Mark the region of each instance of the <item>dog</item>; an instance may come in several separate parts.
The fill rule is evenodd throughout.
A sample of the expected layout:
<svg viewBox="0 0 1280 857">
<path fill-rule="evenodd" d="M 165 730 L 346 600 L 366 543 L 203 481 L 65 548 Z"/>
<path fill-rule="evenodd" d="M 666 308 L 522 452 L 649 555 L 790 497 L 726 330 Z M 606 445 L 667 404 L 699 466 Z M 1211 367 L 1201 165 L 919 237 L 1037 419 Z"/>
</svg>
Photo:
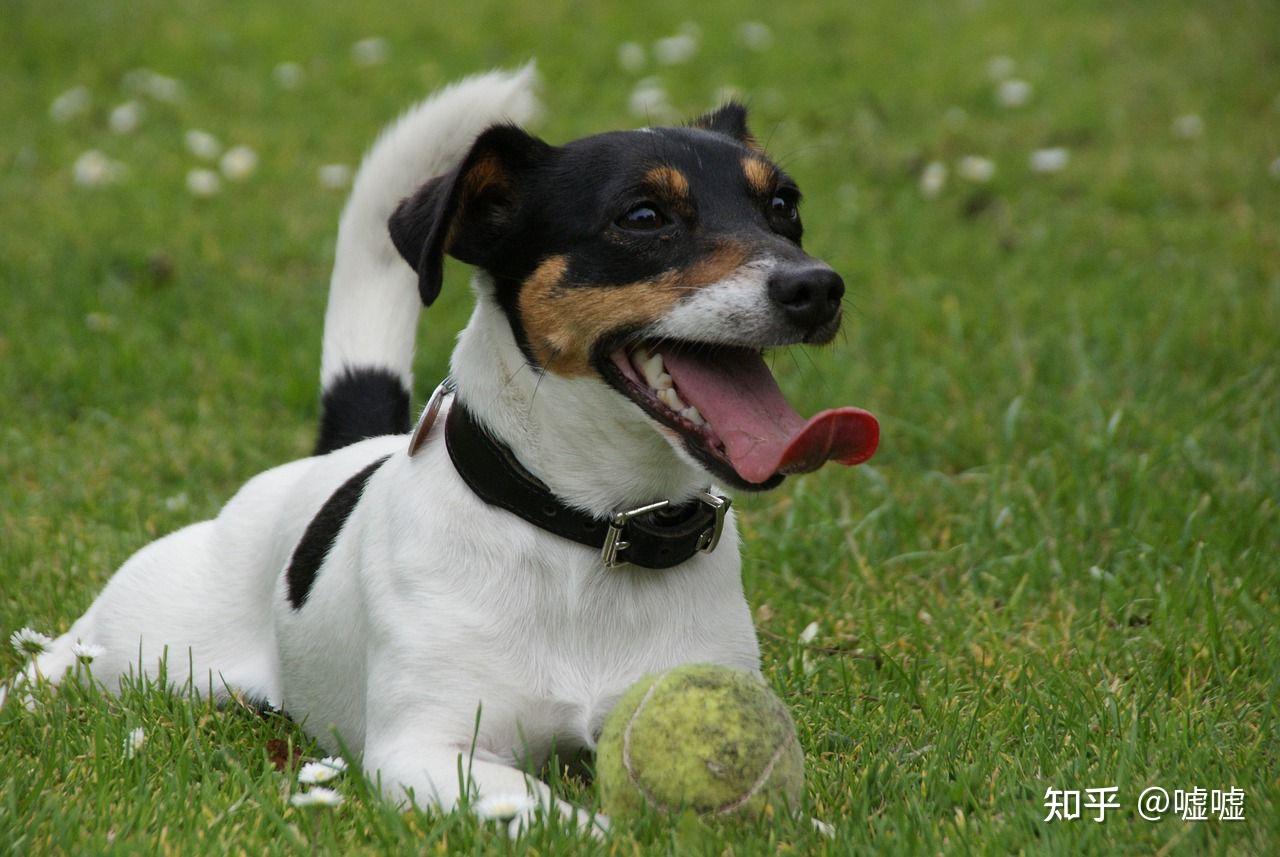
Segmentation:
<svg viewBox="0 0 1280 857">
<path fill-rule="evenodd" d="M 830 460 L 860 463 L 876 449 L 879 427 L 866 411 L 841 407 L 805 421 L 787 405 L 761 355 L 767 347 L 830 342 L 841 322 L 844 284 L 834 270 L 802 251 L 798 187 L 751 136 L 744 107 L 732 102 L 684 126 L 608 132 L 554 147 L 522 129 L 537 111 L 533 65 L 470 77 L 421 102 L 388 128 L 365 157 L 341 218 L 323 333 L 321 423 L 315 454 L 251 478 L 212 520 L 190 525 L 145 547 L 123 564 L 88 610 L 19 679 L 58 682 L 74 667 L 76 642 L 100 647 L 91 675 L 110 689 L 139 670 L 178 687 L 190 682 L 200 694 L 257 699 L 288 712 L 328 752 L 348 751 L 390 799 L 452 809 L 464 800 L 517 793 L 538 798 L 515 826 L 549 810 L 596 829 L 608 821 L 560 801 L 531 773 L 552 753 L 590 752 L 616 699 L 643 675 L 689 662 L 708 662 L 760 673 L 758 642 L 742 587 L 736 518 L 717 486 L 761 491 Z M 446 254 L 474 266 L 475 307 L 451 357 L 451 373 L 410 435 L 411 369 L 419 311 L 438 297 Z"/>
</svg>

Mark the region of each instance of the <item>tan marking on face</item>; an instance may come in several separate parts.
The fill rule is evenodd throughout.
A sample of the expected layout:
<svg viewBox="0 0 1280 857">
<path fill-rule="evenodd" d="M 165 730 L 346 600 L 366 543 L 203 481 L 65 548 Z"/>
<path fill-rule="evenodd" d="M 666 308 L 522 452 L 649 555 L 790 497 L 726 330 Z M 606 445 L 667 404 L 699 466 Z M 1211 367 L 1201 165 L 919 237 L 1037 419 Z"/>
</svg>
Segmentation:
<svg viewBox="0 0 1280 857">
<path fill-rule="evenodd" d="M 654 195 L 659 200 L 665 203 L 682 216 L 689 217 L 694 213 L 692 197 L 688 180 L 682 171 L 668 165 L 660 165 L 649 169 L 644 176 L 643 183 Z"/>
<path fill-rule="evenodd" d="M 747 261 L 748 251 L 741 246 L 727 242 L 687 269 L 666 271 L 654 278 L 627 284 L 599 286 L 566 284 L 567 257 L 556 256 L 545 259 L 522 285 L 519 301 L 520 315 L 532 352 L 542 367 L 563 376 L 588 376 L 594 373 L 590 362 L 594 350 L 601 339 L 625 328 L 641 327 L 662 317 L 682 298 L 700 288 L 727 278 Z"/>
<path fill-rule="evenodd" d="M 768 162 L 760 158 L 752 157 L 744 157 L 741 162 L 743 172 L 751 189 L 762 196 L 772 190 L 775 182 L 776 171 Z"/>
<path fill-rule="evenodd" d="M 672 199 L 689 198 L 689 184 L 685 175 L 679 170 L 670 166 L 662 165 L 651 168 L 644 176 L 644 182 Z"/>
<path fill-rule="evenodd" d="M 459 180 L 460 184 L 455 211 L 448 227 L 443 245 L 445 252 L 450 252 L 454 245 L 460 225 L 465 217 L 465 212 L 469 202 L 482 192 L 491 187 L 505 187 L 508 181 L 507 174 L 501 161 L 496 155 L 486 154 L 470 166 Z"/>
</svg>

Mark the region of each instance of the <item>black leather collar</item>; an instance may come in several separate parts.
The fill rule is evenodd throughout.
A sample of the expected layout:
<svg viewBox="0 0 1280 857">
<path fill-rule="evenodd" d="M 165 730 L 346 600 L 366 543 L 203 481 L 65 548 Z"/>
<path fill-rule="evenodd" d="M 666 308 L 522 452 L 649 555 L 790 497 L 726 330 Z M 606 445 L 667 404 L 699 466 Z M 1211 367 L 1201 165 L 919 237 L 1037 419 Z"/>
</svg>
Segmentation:
<svg viewBox="0 0 1280 857">
<path fill-rule="evenodd" d="M 455 398 L 446 418 L 445 433 L 446 446 L 455 469 L 477 496 L 555 535 L 601 551 L 605 566 L 611 567 L 627 563 L 649 569 L 664 569 L 679 565 L 701 551 L 711 552 L 716 546 L 730 500 L 707 493 L 678 507 L 661 502 L 640 509 L 614 512 L 604 521 L 566 505 L 518 462 L 510 448 L 496 439 L 475 421 L 463 404 Z"/>
</svg>

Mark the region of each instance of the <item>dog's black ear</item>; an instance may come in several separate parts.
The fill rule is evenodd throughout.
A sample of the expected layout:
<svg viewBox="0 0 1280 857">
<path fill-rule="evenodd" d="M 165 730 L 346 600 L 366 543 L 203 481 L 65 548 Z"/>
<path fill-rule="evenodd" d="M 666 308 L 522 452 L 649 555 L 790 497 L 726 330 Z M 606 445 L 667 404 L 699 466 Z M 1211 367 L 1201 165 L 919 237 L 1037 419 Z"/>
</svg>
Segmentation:
<svg viewBox="0 0 1280 857">
<path fill-rule="evenodd" d="M 691 126 L 726 135 L 751 148 L 759 148 L 757 141 L 750 131 L 747 122 L 747 108 L 738 101 L 730 101 L 720 107 L 690 122 Z"/>
<path fill-rule="evenodd" d="M 390 235 L 397 250 L 418 274 L 421 301 L 428 306 L 437 298 L 442 286 L 444 254 L 449 254 L 462 261 L 483 267 L 493 258 L 494 247 L 501 241 L 519 208 L 526 179 L 530 171 L 546 158 L 552 147 L 513 125 L 496 125 L 480 134 L 463 160 L 454 170 L 428 181 L 415 194 L 402 201 L 389 220 Z"/>
</svg>

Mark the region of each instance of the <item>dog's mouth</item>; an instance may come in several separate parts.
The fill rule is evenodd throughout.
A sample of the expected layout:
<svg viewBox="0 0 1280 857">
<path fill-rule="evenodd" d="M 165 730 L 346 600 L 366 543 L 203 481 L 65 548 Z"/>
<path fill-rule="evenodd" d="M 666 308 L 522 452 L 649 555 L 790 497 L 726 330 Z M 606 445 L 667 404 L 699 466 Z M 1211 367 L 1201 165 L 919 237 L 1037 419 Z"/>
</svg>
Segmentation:
<svg viewBox="0 0 1280 857">
<path fill-rule="evenodd" d="M 873 415 L 854 406 L 825 410 L 806 421 L 787 403 L 759 349 L 659 340 L 613 349 L 600 367 L 605 379 L 660 423 L 678 434 L 687 449 L 716 475 L 737 487 L 758 491 L 776 486 L 785 475 L 813 471 L 831 459 L 848 466 L 864 462 L 877 450 L 879 427 Z"/>
</svg>

